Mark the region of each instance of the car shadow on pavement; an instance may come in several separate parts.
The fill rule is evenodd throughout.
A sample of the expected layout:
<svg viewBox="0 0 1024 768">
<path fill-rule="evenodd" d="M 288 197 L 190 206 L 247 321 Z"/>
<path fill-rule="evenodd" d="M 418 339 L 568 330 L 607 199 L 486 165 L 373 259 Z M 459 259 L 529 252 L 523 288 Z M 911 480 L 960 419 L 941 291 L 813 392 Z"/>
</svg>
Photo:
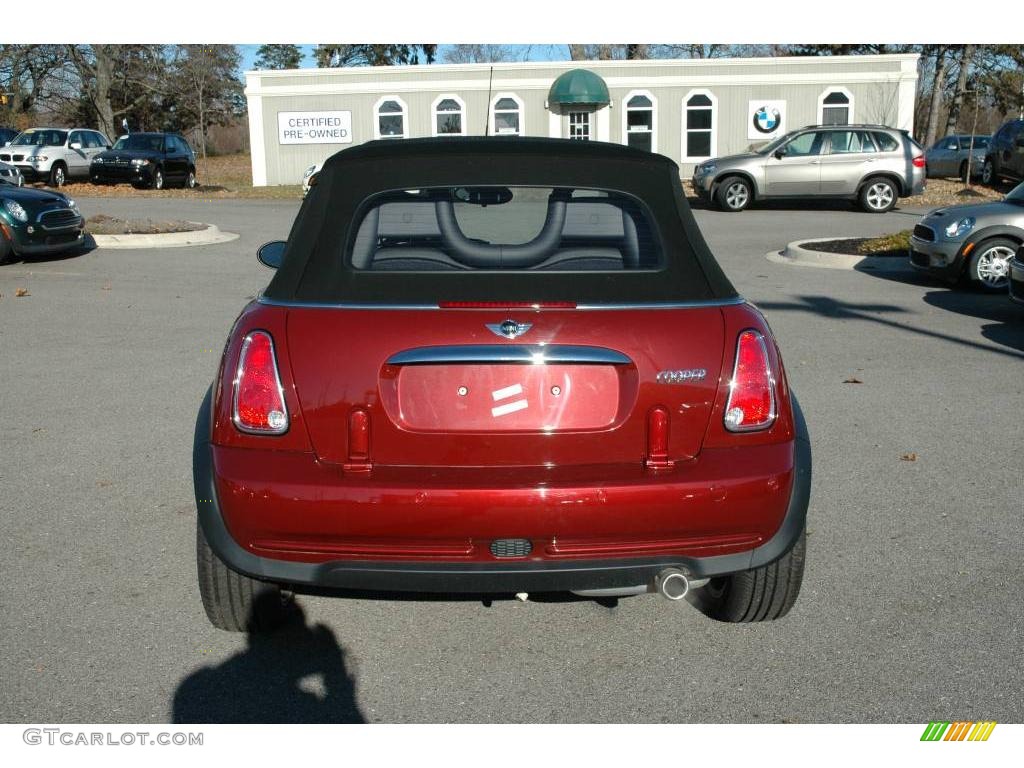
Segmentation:
<svg viewBox="0 0 1024 768">
<path fill-rule="evenodd" d="M 301 607 L 293 604 L 286 623 L 273 632 L 249 632 L 247 649 L 214 667 L 205 667 L 194 672 L 180 683 L 173 698 L 171 719 L 175 723 L 365 723 L 356 701 L 354 682 L 347 669 L 344 652 L 332 631 L 322 624 L 308 626 Z"/>
<path fill-rule="evenodd" d="M 1004 322 L 982 328 L 982 336 L 1001 346 L 996 346 L 955 336 L 928 328 L 909 324 L 882 315 L 902 314 L 908 311 L 900 306 L 881 304 L 858 304 L 841 301 L 829 296 L 795 296 L 793 301 L 783 302 L 777 301 L 759 302 L 758 307 L 765 311 L 793 311 L 840 319 L 855 319 L 904 331 L 911 334 L 943 340 L 956 345 L 987 351 L 1016 359 L 1024 359 L 1024 313 L 1005 296 L 970 293 L 957 294 L 951 291 L 933 291 L 926 294 L 925 302 L 940 308 L 985 319 L 996 319 Z"/>
<path fill-rule="evenodd" d="M 1011 302 L 1006 293 L 985 291 L 966 284 L 962 281 L 954 285 L 908 266 L 908 270 L 890 271 L 876 271 L 865 268 L 857 268 L 860 272 L 891 281 L 933 289 L 926 292 L 922 300 L 929 305 L 943 310 L 994 322 L 981 328 L 981 334 L 984 338 L 1016 351 L 1024 352 L 1024 307 Z"/>
</svg>

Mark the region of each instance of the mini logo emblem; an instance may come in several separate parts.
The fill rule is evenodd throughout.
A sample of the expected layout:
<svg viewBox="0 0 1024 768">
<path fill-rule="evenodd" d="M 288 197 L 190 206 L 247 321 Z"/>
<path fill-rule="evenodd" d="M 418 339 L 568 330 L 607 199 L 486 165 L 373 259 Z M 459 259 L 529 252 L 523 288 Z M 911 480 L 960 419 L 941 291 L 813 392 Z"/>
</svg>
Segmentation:
<svg viewBox="0 0 1024 768">
<path fill-rule="evenodd" d="M 529 331 L 532 326 L 530 323 L 521 323 L 508 319 L 499 324 L 486 324 L 487 328 L 496 335 L 510 339 L 514 339 Z"/>
<path fill-rule="evenodd" d="M 700 368 L 694 369 L 661 371 L 657 374 L 656 379 L 658 383 L 669 384 L 680 384 L 689 381 L 696 381 L 704 379 L 707 374 L 706 369 Z"/>
</svg>

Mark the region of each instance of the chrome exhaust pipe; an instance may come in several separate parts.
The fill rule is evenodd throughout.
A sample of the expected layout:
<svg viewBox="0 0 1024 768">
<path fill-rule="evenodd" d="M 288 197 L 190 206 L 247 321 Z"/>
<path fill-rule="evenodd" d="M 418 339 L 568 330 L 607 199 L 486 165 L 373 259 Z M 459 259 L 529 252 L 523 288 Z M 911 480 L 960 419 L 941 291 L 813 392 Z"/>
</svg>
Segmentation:
<svg viewBox="0 0 1024 768">
<path fill-rule="evenodd" d="M 657 591 L 664 597 L 670 600 L 676 601 L 681 600 L 686 596 L 690 589 L 690 583 L 686 574 L 682 571 L 676 568 L 667 568 L 660 572 L 655 579 L 655 586 Z"/>
</svg>

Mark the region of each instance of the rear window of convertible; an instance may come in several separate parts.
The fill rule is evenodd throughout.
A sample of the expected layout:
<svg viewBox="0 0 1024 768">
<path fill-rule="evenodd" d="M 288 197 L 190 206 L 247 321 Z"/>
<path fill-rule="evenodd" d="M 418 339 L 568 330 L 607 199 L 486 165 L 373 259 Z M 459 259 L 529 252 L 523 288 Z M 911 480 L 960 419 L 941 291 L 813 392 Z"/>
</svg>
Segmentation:
<svg viewBox="0 0 1024 768">
<path fill-rule="evenodd" d="M 390 191 L 371 197 L 360 208 L 346 246 L 345 263 L 355 271 L 394 271 L 401 272 L 490 270 L 519 271 L 610 272 L 629 270 L 662 270 L 665 257 L 649 213 L 635 198 L 612 190 L 519 186 L 474 186 Z"/>
</svg>

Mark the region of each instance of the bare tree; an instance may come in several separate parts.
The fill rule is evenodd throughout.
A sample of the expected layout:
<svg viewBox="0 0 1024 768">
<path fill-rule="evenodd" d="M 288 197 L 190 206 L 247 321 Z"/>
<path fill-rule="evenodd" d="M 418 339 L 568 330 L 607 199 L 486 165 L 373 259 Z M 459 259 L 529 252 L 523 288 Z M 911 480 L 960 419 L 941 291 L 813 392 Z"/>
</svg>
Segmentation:
<svg viewBox="0 0 1024 768">
<path fill-rule="evenodd" d="M 216 122 L 224 122 L 233 112 L 241 94 L 241 85 L 236 76 L 241 57 L 234 45 L 211 45 L 189 44 L 179 46 L 174 69 L 182 97 L 183 106 L 193 111 L 198 129 L 202 156 L 206 159 L 207 153 L 206 133 L 210 125 Z"/>
<path fill-rule="evenodd" d="M 977 46 L 972 44 L 965 44 L 962 48 L 958 63 L 958 75 L 955 89 L 947 118 L 945 134 L 949 135 L 955 133 L 957 129 L 957 124 L 964 100 L 968 75 Z"/>
<path fill-rule="evenodd" d="M 935 69 L 931 89 L 931 97 L 927 117 L 927 126 L 924 141 L 925 146 L 932 146 L 936 140 L 937 136 L 939 117 L 943 102 L 944 83 L 948 65 L 949 46 L 936 44 L 934 53 L 935 61 Z"/>
<path fill-rule="evenodd" d="M 516 54 L 512 47 L 507 45 L 481 44 L 458 44 L 452 46 L 445 51 L 444 59 L 448 63 L 476 63 L 509 62 L 517 60 Z"/>
<path fill-rule="evenodd" d="M 65 50 L 78 82 L 81 97 L 95 114 L 99 129 L 108 135 L 116 135 L 117 119 L 137 106 L 163 93 L 164 87 L 165 62 L 163 47 L 158 45 L 66 45 Z M 113 97 L 115 93 L 120 97 L 116 106 Z"/>
</svg>

